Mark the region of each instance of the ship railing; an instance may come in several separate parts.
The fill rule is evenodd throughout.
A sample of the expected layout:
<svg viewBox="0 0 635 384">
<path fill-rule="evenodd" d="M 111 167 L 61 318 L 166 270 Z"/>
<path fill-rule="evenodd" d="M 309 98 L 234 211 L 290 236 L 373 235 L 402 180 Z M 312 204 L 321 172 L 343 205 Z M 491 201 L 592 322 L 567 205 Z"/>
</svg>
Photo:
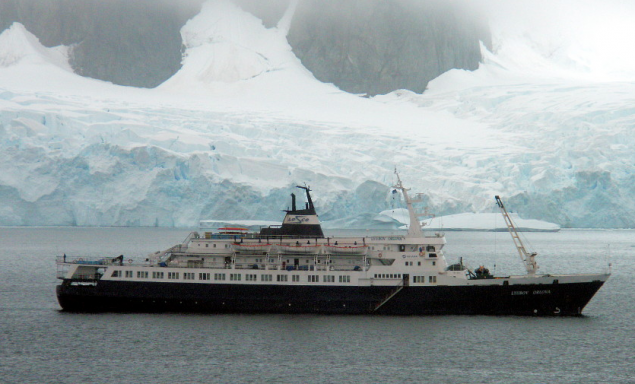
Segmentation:
<svg viewBox="0 0 635 384">
<path fill-rule="evenodd" d="M 117 259 L 119 258 L 65 256 L 57 256 L 56 261 L 58 265 L 58 277 L 64 277 L 69 265 L 73 265 L 92 266 L 96 268 L 112 266 L 156 266 L 174 268 L 185 268 L 223 269 L 260 270 L 311 271 L 359 271 L 363 269 L 363 261 L 355 265 L 339 265 L 313 264 L 297 265 L 282 263 L 243 263 L 212 265 L 198 264 L 180 264 L 169 262 L 164 262 L 154 265 L 152 265 L 144 259 L 140 263 L 131 258 Z M 367 270 L 369 266 L 367 263 Z"/>
<path fill-rule="evenodd" d="M 201 268 L 220 269 L 229 269 L 252 270 L 264 270 L 295 271 L 363 271 L 363 264 L 355 265 L 343 265 L 339 266 L 331 265 L 317 265 L 313 264 L 307 265 L 271 264 L 247 263 L 237 263 L 232 267 L 231 263 L 224 266 L 204 266 Z"/>
<path fill-rule="evenodd" d="M 98 280 L 103 276 L 100 274 L 77 274 L 73 276 L 72 280 L 75 281 L 81 281 L 88 282 Z"/>
<path fill-rule="evenodd" d="M 59 264 L 73 264 L 96 265 L 109 265 L 113 263 L 110 258 L 98 257 L 73 256 L 57 256 L 55 261 Z"/>
<path fill-rule="evenodd" d="M 135 262 L 135 260 L 131 258 L 123 258 L 119 259 L 118 257 L 96 257 L 74 256 L 56 256 L 56 264 L 74 264 L 98 266 L 109 266 L 113 265 L 117 266 L 122 265 L 128 265 L 133 266 L 146 265 L 148 264 L 143 257 L 142 262 Z"/>
</svg>

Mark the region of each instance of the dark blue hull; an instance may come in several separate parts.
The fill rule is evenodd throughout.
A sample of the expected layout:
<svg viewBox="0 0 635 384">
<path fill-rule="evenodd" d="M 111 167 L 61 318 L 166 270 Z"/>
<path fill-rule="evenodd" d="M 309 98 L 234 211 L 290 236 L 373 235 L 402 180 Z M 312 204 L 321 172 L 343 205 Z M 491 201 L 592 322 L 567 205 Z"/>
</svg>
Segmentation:
<svg viewBox="0 0 635 384">
<path fill-rule="evenodd" d="M 395 293 L 395 287 L 370 286 L 364 287 L 326 286 L 222 284 L 203 284 L 103 281 L 91 286 L 72 285 L 68 280 L 57 287 L 57 296 L 63 310 L 85 312 L 187 312 L 210 313 L 308 313 L 333 314 L 432 315 L 512 315 L 575 316 L 580 315 L 583 309 L 602 285 L 603 281 L 564 284 L 468 286 L 407 286 Z"/>
</svg>

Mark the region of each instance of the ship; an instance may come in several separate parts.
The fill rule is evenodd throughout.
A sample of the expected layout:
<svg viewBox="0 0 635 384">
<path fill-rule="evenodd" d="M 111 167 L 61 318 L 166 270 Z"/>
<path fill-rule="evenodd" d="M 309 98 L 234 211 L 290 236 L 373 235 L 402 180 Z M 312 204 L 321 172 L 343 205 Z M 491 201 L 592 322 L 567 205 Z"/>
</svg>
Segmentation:
<svg viewBox="0 0 635 384">
<path fill-rule="evenodd" d="M 527 251 L 500 197 L 495 197 L 526 271 L 523 275 L 493 276 L 485 265 L 470 269 L 461 259 L 449 265 L 443 252 L 446 241 L 444 233 L 423 231 L 415 205 L 420 199 L 411 197 L 397 173 L 393 192 L 401 192 L 411 221 L 406 232 L 354 237 L 331 237 L 324 234 L 308 186 L 298 186 L 306 196 L 304 206 L 297 207 L 296 195 L 291 192 L 291 203 L 281 225 L 264 227 L 254 231 L 239 227 L 226 227 L 211 231 L 193 231 L 182 243 L 150 255 L 141 262 L 123 256 L 94 258 L 71 256 L 56 256 L 57 276 L 60 282 L 56 287 L 58 301 L 63 311 L 76 312 L 156 312 L 326 314 L 427 315 L 510 315 L 533 316 L 580 316 L 588 302 L 609 278 L 611 271 L 592 274 L 538 274 L 537 254 Z"/>
</svg>

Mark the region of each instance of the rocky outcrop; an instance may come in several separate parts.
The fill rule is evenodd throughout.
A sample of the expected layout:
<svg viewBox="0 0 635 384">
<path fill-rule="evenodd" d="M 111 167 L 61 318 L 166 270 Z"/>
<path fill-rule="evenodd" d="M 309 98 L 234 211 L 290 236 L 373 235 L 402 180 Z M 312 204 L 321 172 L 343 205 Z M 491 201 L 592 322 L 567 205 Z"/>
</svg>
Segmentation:
<svg viewBox="0 0 635 384">
<path fill-rule="evenodd" d="M 375 95 L 403 88 L 422 93 L 431 79 L 452 68 L 476 69 L 481 58 L 479 40 L 489 44 L 490 36 L 482 17 L 465 2 L 433 0 L 304 0 L 299 2 L 288 35 L 288 39 L 296 55 L 318 80 L 333 84 L 348 92 Z M 20 22 L 46 46 L 67 45 L 71 47 L 71 65 L 77 74 L 123 85 L 154 87 L 165 81 L 180 69 L 182 50 L 180 30 L 184 23 L 199 12 L 203 0 L 176 1 L 164 0 L 6 0 L 0 3 L 0 30 L 6 29 L 15 21 Z M 244 9 L 261 18 L 266 26 L 274 27 L 290 4 L 290 0 L 234 0 Z"/>
<path fill-rule="evenodd" d="M 120 84 L 141 87 L 155 87 L 173 75 L 181 66 L 181 42 L 180 29 L 185 22 L 199 12 L 201 1 L 137 0 L 133 1 L 123 0 L 3 0 L 0 4 L 0 31 L 6 29 L 14 22 L 20 22 L 47 47 L 66 45 L 71 47 L 70 62 L 75 72 L 81 75 Z"/>
<path fill-rule="evenodd" d="M 475 70 L 481 59 L 479 39 L 487 45 L 490 41 L 489 31 L 476 10 L 467 8 L 467 2 L 448 1 L 376 0 L 352 0 L 336 1 L 306 0 L 299 3 L 288 37 L 295 53 L 316 78 L 324 82 L 331 83 L 350 93 L 383 94 L 399 89 L 406 89 L 419 93 L 424 91 L 429 81 L 452 68 Z"/>
</svg>

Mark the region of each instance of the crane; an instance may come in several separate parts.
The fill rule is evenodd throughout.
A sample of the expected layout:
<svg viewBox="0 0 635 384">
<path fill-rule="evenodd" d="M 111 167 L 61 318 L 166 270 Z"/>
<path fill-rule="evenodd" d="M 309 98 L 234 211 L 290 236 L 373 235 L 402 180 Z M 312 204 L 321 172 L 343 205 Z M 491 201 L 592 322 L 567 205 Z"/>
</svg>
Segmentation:
<svg viewBox="0 0 635 384">
<path fill-rule="evenodd" d="M 498 195 L 495 196 L 496 203 L 500 209 L 506 223 L 509 232 L 513 240 L 522 261 L 526 269 L 528 275 L 532 276 L 536 274 L 537 269 L 539 268 L 535 259 L 538 253 L 534 252 L 530 253 L 526 249 L 522 241 L 519 236 L 518 232 L 511 219 L 502 201 Z"/>
</svg>

